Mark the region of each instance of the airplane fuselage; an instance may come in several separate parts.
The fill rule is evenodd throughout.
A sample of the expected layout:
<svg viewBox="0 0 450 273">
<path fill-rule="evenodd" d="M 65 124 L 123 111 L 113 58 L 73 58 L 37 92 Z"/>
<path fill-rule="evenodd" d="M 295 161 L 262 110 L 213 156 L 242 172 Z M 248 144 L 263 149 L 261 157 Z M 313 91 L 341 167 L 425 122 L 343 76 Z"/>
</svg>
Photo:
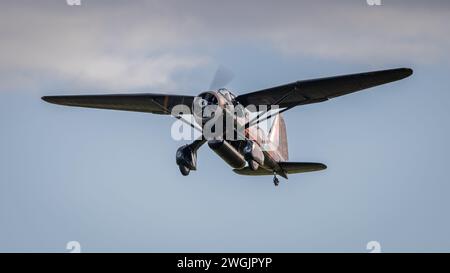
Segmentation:
<svg viewBox="0 0 450 273">
<path fill-rule="evenodd" d="M 280 153 L 279 146 L 288 144 L 282 142 L 283 140 L 270 138 L 270 133 L 276 136 L 275 130 L 279 130 L 276 123 L 270 130 L 269 134 L 263 131 L 258 123 L 250 126 L 252 119 L 250 118 L 259 106 L 244 107 L 236 103 L 234 99 L 235 97 L 232 93 L 225 89 L 220 89 L 216 91 L 208 91 L 203 93 L 198 96 L 198 100 L 194 102 L 193 108 L 203 108 L 201 112 L 197 109 L 193 109 L 194 116 L 197 124 L 202 127 L 203 131 L 209 131 L 209 127 L 221 125 L 222 133 L 208 136 L 208 134 L 203 135 L 208 142 L 209 146 L 213 150 L 232 167 L 236 169 L 242 169 L 247 165 L 252 167 L 252 169 L 263 168 L 286 177 L 286 174 L 277 162 L 286 161 L 288 158 Z M 214 108 L 206 109 L 210 104 Z M 268 127 L 268 120 L 265 125 Z"/>
</svg>

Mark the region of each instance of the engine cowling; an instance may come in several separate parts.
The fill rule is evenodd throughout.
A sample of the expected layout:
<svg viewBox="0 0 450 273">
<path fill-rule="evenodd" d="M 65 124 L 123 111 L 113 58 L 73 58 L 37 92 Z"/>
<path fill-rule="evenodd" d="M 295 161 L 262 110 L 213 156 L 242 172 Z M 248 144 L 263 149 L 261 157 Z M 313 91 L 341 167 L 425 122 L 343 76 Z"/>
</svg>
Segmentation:
<svg viewBox="0 0 450 273">
<path fill-rule="evenodd" d="M 197 123 L 203 126 L 206 122 L 214 118 L 219 116 L 222 112 L 226 103 L 223 98 L 223 97 L 218 95 L 216 91 L 210 91 L 199 94 L 194 100 L 192 107 L 192 112 L 195 119 Z"/>
</svg>

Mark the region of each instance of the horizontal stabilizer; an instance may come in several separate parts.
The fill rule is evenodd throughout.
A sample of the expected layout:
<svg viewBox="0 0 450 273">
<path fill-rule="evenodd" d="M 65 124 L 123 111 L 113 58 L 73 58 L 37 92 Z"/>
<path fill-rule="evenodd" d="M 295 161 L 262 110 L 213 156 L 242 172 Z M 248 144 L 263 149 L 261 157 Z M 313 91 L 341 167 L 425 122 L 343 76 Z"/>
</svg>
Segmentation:
<svg viewBox="0 0 450 273">
<path fill-rule="evenodd" d="M 327 166 L 321 163 L 298 162 L 279 162 L 280 167 L 288 174 L 292 174 L 317 171 L 323 170 L 327 168 Z M 233 171 L 238 174 L 243 175 L 259 176 L 262 175 L 273 175 L 272 171 L 261 168 L 258 168 L 255 172 L 248 167 L 246 167 L 242 169 L 234 169 Z"/>
</svg>

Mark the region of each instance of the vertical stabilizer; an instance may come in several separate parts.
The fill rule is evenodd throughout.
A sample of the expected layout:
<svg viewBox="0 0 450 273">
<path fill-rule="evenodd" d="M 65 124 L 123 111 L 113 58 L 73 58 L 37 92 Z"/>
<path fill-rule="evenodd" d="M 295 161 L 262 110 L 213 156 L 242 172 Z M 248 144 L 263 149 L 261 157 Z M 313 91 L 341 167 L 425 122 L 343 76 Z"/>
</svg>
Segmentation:
<svg viewBox="0 0 450 273">
<path fill-rule="evenodd" d="M 274 118 L 274 120 L 268 136 L 270 141 L 272 142 L 280 156 L 283 158 L 283 161 L 288 161 L 289 157 L 288 156 L 288 147 L 287 136 L 286 127 L 284 119 L 281 114 L 277 114 Z"/>
</svg>

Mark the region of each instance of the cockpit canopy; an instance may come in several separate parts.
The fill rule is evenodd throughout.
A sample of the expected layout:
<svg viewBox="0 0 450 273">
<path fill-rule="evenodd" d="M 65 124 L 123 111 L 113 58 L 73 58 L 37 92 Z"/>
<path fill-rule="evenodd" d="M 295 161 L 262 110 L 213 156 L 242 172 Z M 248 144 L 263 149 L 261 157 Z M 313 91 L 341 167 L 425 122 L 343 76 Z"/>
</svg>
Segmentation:
<svg viewBox="0 0 450 273">
<path fill-rule="evenodd" d="M 233 100 L 237 97 L 235 95 L 230 92 L 230 91 L 225 88 L 220 88 L 219 90 L 218 88 L 218 93 L 222 95 L 226 100 L 230 102 L 235 101 Z"/>
</svg>

